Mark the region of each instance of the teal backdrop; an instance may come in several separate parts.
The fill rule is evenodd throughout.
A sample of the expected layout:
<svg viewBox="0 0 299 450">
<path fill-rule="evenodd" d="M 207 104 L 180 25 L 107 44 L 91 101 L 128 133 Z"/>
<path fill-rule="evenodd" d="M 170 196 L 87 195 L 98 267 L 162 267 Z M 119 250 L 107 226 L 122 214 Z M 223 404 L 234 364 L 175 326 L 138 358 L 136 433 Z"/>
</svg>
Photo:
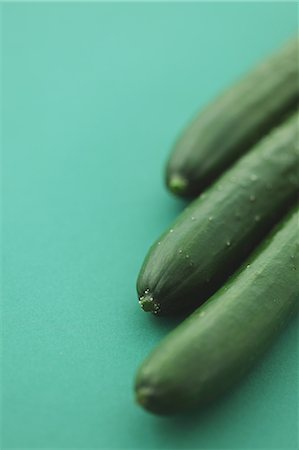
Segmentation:
<svg viewBox="0 0 299 450">
<path fill-rule="evenodd" d="M 174 139 L 189 118 L 258 61 L 285 42 L 297 29 L 297 3 L 289 3 L 10 3 L 2 3 L 2 191 L 3 294 L 2 317 L 2 448 L 167 449 L 295 449 L 298 445 L 298 319 L 292 322 L 265 357 L 234 391 L 205 411 L 174 418 L 159 418 L 146 413 L 135 404 L 132 386 L 136 369 L 148 353 L 174 325 L 176 321 L 151 317 L 140 310 L 135 293 L 135 281 L 144 256 L 149 246 L 185 205 L 167 193 L 163 184 L 163 166 Z"/>
</svg>

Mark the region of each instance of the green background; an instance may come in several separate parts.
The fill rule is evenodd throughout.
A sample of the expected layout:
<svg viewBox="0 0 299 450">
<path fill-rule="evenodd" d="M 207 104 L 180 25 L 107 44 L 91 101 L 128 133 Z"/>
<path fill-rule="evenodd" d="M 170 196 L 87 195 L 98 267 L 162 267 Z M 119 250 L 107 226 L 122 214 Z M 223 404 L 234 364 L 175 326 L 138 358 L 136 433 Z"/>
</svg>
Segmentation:
<svg viewBox="0 0 299 450">
<path fill-rule="evenodd" d="M 3 173 L 3 259 L 2 419 L 3 431 L 2 448 L 82 448 L 129 449 L 296 448 L 298 417 L 298 320 L 293 322 L 260 363 L 234 392 L 206 411 L 177 418 L 159 418 L 146 413 L 135 405 L 132 388 L 135 370 L 146 355 L 174 325 L 173 320 L 155 318 L 140 312 L 135 291 L 135 280 L 145 253 L 151 243 L 185 205 L 166 193 L 162 180 L 163 165 L 174 138 L 189 118 L 228 85 L 293 34 L 297 28 L 296 3 L 118 3 L 2 4 Z"/>
</svg>

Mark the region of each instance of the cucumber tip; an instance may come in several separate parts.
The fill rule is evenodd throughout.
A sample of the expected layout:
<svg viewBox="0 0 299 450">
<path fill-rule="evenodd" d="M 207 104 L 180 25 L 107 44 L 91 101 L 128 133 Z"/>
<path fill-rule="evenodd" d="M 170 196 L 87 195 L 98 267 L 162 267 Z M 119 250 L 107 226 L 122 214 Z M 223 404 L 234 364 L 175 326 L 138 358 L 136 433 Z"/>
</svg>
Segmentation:
<svg viewBox="0 0 299 450">
<path fill-rule="evenodd" d="M 148 397 L 148 394 L 147 389 L 141 388 L 136 390 L 136 396 L 135 394 L 136 401 L 139 405 L 143 407 L 146 406 Z"/>
<path fill-rule="evenodd" d="M 135 397 L 136 403 L 145 409 L 149 411 L 151 410 L 150 408 L 151 400 L 153 396 L 152 388 L 143 386 L 136 389 L 135 393 Z"/>
<path fill-rule="evenodd" d="M 168 181 L 168 186 L 171 191 L 176 194 L 183 194 L 186 192 L 188 185 L 188 181 L 182 176 L 177 174 L 171 176 Z"/>
<path fill-rule="evenodd" d="M 160 306 L 154 299 L 150 292 L 148 292 L 143 295 L 139 297 L 139 303 L 142 309 L 146 312 L 151 312 L 157 315 L 160 309 Z"/>
</svg>

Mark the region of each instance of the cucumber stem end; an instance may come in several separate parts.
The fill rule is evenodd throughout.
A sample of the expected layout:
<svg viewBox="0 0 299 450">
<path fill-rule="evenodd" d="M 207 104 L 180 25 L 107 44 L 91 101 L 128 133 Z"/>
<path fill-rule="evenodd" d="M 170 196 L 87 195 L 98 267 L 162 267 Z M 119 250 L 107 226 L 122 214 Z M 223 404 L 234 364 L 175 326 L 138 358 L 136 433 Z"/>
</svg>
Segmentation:
<svg viewBox="0 0 299 450">
<path fill-rule="evenodd" d="M 159 311 L 160 307 L 159 305 L 154 299 L 150 292 L 145 294 L 139 298 L 139 303 L 142 309 L 146 312 L 151 312 L 155 314 L 157 314 Z"/>
<path fill-rule="evenodd" d="M 144 387 L 136 389 L 136 402 L 141 406 L 146 409 L 147 409 L 152 395 L 151 389 L 146 387 Z"/>
<path fill-rule="evenodd" d="M 181 194 L 185 193 L 188 186 L 188 182 L 185 178 L 180 175 L 176 174 L 171 176 L 168 181 L 168 186 L 171 191 L 176 194 Z"/>
</svg>

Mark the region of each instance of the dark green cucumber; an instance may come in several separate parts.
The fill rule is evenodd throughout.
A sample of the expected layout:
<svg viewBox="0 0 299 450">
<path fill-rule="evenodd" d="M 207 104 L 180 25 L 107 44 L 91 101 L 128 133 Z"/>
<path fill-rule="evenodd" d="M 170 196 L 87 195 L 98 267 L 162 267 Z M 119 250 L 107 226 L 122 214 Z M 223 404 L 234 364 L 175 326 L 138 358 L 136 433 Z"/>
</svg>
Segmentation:
<svg viewBox="0 0 299 450">
<path fill-rule="evenodd" d="M 196 406 L 201 406 L 214 399 L 230 386 L 234 385 L 268 346 L 293 312 L 298 311 L 299 301 L 299 281 L 297 272 L 299 255 L 298 214 L 294 211 L 283 224 L 273 232 L 270 238 L 265 240 L 243 267 L 229 280 L 227 284 L 168 335 L 143 364 L 138 373 L 135 386 L 137 401 L 149 411 L 160 414 L 177 413 Z"/>
<path fill-rule="evenodd" d="M 242 262 L 297 197 L 299 186 L 299 113 L 296 113 L 244 156 L 203 194 L 191 204 L 178 218 L 171 227 L 151 248 L 146 258 L 138 278 L 137 287 L 140 303 L 144 310 L 159 313 L 173 313 L 189 307 L 197 306 L 215 291 Z"/>
<path fill-rule="evenodd" d="M 256 69 L 216 100 L 195 118 L 178 140 L 170 156 L 166 170 L 166 183 L 170 190 L 181 196 L 193 196 L 198 194 L 220 175 L 241 155 L 246 151 L 275 125 L 281 121 L 284 115 L 297 106 L 299 97 L 299 63 L 298 59 L 299 39 L 293 39 L 282 50 L 260 65 Z"/>
</svg>

